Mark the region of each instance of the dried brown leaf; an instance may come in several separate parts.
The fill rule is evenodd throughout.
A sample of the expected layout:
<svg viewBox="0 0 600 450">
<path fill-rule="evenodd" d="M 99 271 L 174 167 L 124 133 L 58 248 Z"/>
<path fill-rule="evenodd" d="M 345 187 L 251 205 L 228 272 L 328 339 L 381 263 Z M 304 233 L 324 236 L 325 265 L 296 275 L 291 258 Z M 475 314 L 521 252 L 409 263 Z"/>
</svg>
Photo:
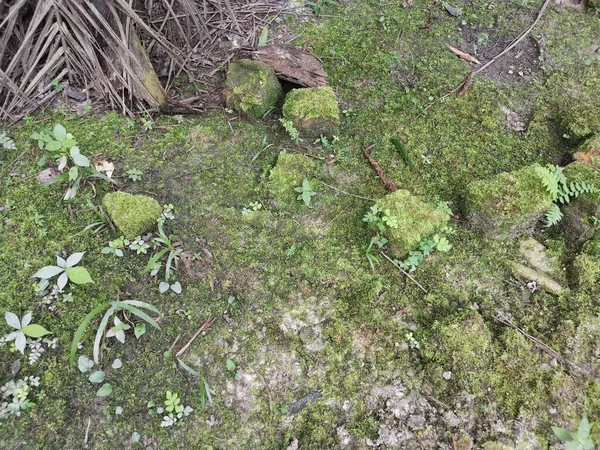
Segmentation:
<svg viewBox="0 0 600 450">
<path fill-rule="evenodd" d="M 114 164 L 110 162 L 105 159 L 101 159 L 94 162 L 94 166 L 97 171 L 103 173 L 108 177 L 111 178 L 113 173 L 115 169 Z"/>
</svg>

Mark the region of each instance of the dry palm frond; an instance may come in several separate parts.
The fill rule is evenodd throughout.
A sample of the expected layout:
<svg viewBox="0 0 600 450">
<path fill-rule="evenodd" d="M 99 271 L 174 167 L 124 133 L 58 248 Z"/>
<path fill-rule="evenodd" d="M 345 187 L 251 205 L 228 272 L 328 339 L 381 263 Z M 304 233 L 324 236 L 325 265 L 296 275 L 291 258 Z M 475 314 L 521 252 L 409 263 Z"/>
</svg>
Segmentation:
<svg viewBox="0 0 600 450">
<path fill-rule="evenodd" d="M 185 71 L 191 79 L 197 66 L 218 65 L 216 60 L 204 56 L 219 46 L 219 41 L 232 32 L 240 37 L 241 44 L 253 43 L 256 27 L 265 25 L 267 14 L 281 11 L 280 0 L 258 0 L 254 3 L 240 0 L 0 0 L 0 119 L 12 123 L 57 95 L 56 84 L 77 86 L 105 100 L 110 106 L 130 115 L 139 107 L 157 110 L 190 109 L 189 102 L 176 102 L 171 99 L 159 81 L 148 55 L 168 69 L 164 74 L 169 80 Z"/>
</svg>

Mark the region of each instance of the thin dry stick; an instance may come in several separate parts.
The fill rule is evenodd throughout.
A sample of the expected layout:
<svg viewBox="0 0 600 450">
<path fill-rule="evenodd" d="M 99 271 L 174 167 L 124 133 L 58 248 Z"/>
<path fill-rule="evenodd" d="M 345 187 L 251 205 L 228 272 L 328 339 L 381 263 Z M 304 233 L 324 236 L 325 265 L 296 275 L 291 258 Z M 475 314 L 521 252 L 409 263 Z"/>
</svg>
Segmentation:
<svg viewBox="0 0 600 450">
<path fill-rule="evenodd" d="M 384 171 L 378 162 L 372 157 L 370 152 L 375 148 L 375 144 L 373 144 L 368 147 L 362 149 L 363 154 L 367 159 L 369 163 L 376 173 L 384 185 L 390 192 L 394 192 L 398 190 L 398 189 L 394 182 L 386 176 Z"/>
<path fill-rule="evenodd" d="M 186 345 L 183 346 L 176 354 L 177 357 L 180 357 L 190 346 L 199 335 L 203 332 L 208 330 L 212 325 L 216 319 L 217 318 L 208 318 L 200 328 L 191 338 Z"/>
<path fill-rule="evenodd" d="M 365 197 L 347 192 L 340 189 L 331 185 L 327 184 L 323 182 L 319 182 L 323 185 L 327 187 L 343 194 L 357 198 L 368 201 L 376 202 L 377 200 L 371 198 Z"/>
<path fill-rule="evenodd" d="M 414 278 L 408 273 L 404 270 L 394 261 L 386 254 L 380 250 L 380 254 L 390 262 L 402 273 L 407 277 L 415 284 L 426 294 L 428 294 L 428 291 Z"/>
<path fill-rule="evenodd" d="M 480 73 L 492 65 L 495 61 L 503 56 L 516 46 L 532 31 L 541 19 L 551 0 L 545 0 L 534 22 L 525 30 L 502 51 L 482 66 L 468 75 L 463 82 L 452 90 L 438 99 L 432 102 L 423 109 L 423 111 L 427 110 L 434 105 L 457 92 L 462 96 L 472 84 L 474 76 Z M 423 113 L 421 112 L 419 116 Z"/>
<path fill-rule="evenodd" d="M 526 332 L 514 324 L 503 314 L 499 312 L 493 318 L 499 322 L 516 330 L 531 341 L 542 350 L 554 358 L 566 364 L 577 372 L 590 377 L 590 373 L 586 370 L 578 366 L 572 362 L 568 360 L 537 338 Z"/>
<path fill-rule="evenodd" d="M 88 422 L 84 438 L 84 446 L 87 447 L 89 432 L 89 431 L 91 424 L 91 418 L 92 417 L 88 418 Z"/>
</svg>

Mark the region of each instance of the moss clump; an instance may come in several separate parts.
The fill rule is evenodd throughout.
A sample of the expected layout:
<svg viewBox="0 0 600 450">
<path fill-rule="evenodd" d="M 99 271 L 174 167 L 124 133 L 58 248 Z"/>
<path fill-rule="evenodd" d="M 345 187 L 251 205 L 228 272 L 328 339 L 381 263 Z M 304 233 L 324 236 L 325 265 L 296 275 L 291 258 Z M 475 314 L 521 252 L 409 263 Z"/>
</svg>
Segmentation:
<svg viewBox="0 0 600 450">
<path fill-rule="evenodd" d="M 467 187 L 467 217 L 473 228 L 484 232 L 489 237 L 495 239 L 504 239 L 518 236 L 531 229 L 551 205 L 552 200 L 536 170 L 539 165 L 535 164 L 513 172 L 504 172 L 490 179 L 472 182 Z"/>
<path fill-rule="evenodd" d="M 599 285 L 600 287 L 600 256 L 587 253 L 588 252 L 583 252 L 576 257 L 573 264 L 573 273 L 580 289 L 585 290 L 596 290 Z"/>
<path fill-rule="evenodd" d="M 312 138 L 323 136 L 331 137 L 337 134 L 339 123 L 339 108 L 337 99 L 333 90 L 329 87 L 317 87 L 313 88 L 296 89 L 287 94 L 283 108 L 283 118 L 293 122 L 295 128 L 299 131 L 301 136 Z"/>
<path fill-rule="evenodd" d="M 474 313 L 463 320 L 441 326 L 436 334 L 422 349 L 423 355 L 441 366 L 442 371 L 451 371 L 455 391 L 465 390 L 474 395 L 479 396 L 484 394 L 488 376 L 487 370 L 490 358 L 492 337 L 481 315 Z"/>
<path fill-rule="evenodd" d="M 560 110 L 559 117 L 561 123 L 572 137 L 580 139 L 585 138 L 594 134 L 600 133 L 600 116 L 597 111 L 600 109 L 600 95 L 597 89 L 599 80 L 597 72 L 592 68 L 586 68 L 580 75 L 572 78 L 564 84 L 562 94 L 560 100 Z"/>
<path fill-rule="evenodd" d="M 294 189 L 302 184 L 302 181 L 309 176 L 313 163 L 308 157 L 300 154 L 283 151 L 279 153 L 275 167 L 271 170 L 268 183 L 269 189 L 276 201 L 283 203 L 291 203 L 296 200 L 297 194 Z"/>
<path fill-rule="evenodd" d="M 562 207 L 563 214 L 563 218 L 560 223 L 560 227 L 566 237 L 570 242 L 581 243 L 591 238 L 597 228 L 592 217 L 600 217 L 600 172 L 596 171 L 592 166 L 583 162 L 577 161 L 566 166 L 563 172 L 567 179 L 568 183 L 584 183 L 596 189 L 596 193 L 585 193 L 574 199 Z"/>
<path fill-rule="evenodd" d="M 277 106 L 283 95 L 283 90 L 271 66 L 261 62 L 249 60 L 238 60 L 229 65 L 224 91 L 224 95 L 227 107 L 237 110 L 252 119 L 261 119 L 267 111 Z"/>
<path fill-rule="evenodd" d="M 445 227 L 449 219 L 447 215 L 428 202 L 423 201 L 420 197 L 414 196 L 407 190 L 399 190 L 380 199 L 376 205 L 385 215 L 396 219 L 397 227 L 386 227 L 386 235 L 393 255 L 400 258 L 416 248 L 421 240 L 434 234 Z"/>
<path fill-rule="evenodd" d="M 575 159 L 583 162 L 590 165 L 596 169 L 596 170 L 600 170 L 600 135 L 597 135 L 587 140 L 578 148 L 577 152 L 573 155 Z"/>
<path fill-rule="evenodd" d="M 150 197 L 142 195 L 134 195 L 123 192 L 110 193 L 105 195 L 102 202 L 105 209 L 113 222 L 121 232 L 127 239 L 131 239 L 143 233 L 152 229 L 156 224 L 162 213 L 162 209 L 159 203 L 154 199 Z"/>
</svg>

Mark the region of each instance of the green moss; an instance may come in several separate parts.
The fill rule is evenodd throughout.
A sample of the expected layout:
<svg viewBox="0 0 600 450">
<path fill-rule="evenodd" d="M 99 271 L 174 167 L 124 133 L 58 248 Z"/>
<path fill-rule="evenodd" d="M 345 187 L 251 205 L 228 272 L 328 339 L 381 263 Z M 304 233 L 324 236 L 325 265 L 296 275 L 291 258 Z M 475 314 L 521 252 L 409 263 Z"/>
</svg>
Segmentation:
<svg viewBox="0 0 600 450">
<path fill-rule="evenodd" d="M 596 192 L 582 194 L 575 198 L 571 198 L 570 202 L 562 206 L 563 217 L 559 224 L 561 230 L 568 241 L 575 244 L 580 244 L 591 238 L 598 227 L 595 223 L 594 217 L 600 217 L 600 172 L 596 171 L 592 165 L 577 161 L 565 167 L 563 172 L 567 179 L 567 183 L 584 183 L 596 190 Z"/>
<path fill-rule="evenodd" d="M 579 288 L 583 290 L 597 291 L 598 287 L 600 284 L 600 256 L 596 256 L 586 253 L 580 253 L 575 259 L 573 265 L 573 272 L 577 281 Z"/>
<path fill-rule="evenodd" d="M 531 229 L 552 203 L 550 196 L 536 171 L 537 165 L 532 165 L 516 171 L 502 173 L 490 179 L 475 181 L 467 186 L 467 203 L 466 207 L 468 219 L 473 228 L 482 231 L 489 237 L 496 239 L 504 239 L 517 236 Z"/>
<path fill-rule="evenodd" d="M 557 95 L 559 99 L 559 118 L 562 124 L 571 136 L 579 139 L 588 137 L 594 134 L 600 133 L 600 115 L 597 113 L 600 108 L 600 95 L 597 88 L 600 82 L 600 77 L 594 69 L 590 67 L 585 67 L 580 73 L 568 79 L 563 83 L 562 92 Z"/>
<path fill-rule="evenodd" d="M 422 352 L 425 357 L 439 365 L 442 371 L 449 371 L 453 374 L 451 382 L 453 391 L 465 390 L 473 395 L 480 396 L 484 394 L 489 383 L 488 376 L 488 370 L 492 353 L 492 336 L 481 315 L 477 313 L 472 313 L 463 320 L 443 325 L 427 343 L 423 344 Z"/>
<path fill-rule="evenodd" d="M 575 158 L 588 164 L 595 168 L 596 170 L 600 170 L 600 134 L 592 137 L 587 140 L 579 147 L 574 155 Z"/>
<path fill-rule="evenodd" d="M 132 239 L 150 230 L 156 226 L 156 221 L 160 218 L 162 211 L 160 204 L 154 199 L 150 197 L 142 195 L 134 195 L 123 192 L 110 193 L 105 195 L 102 202 L 107 213 L 113 222 L 121 232 L 128 239 Z"/>
<path fill-rule="evenodd" d="M 339 123 L 339 117 L 340 113 L 337 99 L 333 89 L 329 87 L 317 87 L 313 88 L 294 89 L 287 94 L 283 108 L 283 117 L 293 122 L 295 128 L 299 131 L 301 136 L 308 137 L 317 137 L 324 136 L 331 137 L 337 134 Z"/>
<path fill-rule="evenodd" d="M 435 205 L 429 203 L 405 190 L 398 190 L 380 199 L 376 204 L 384 214 L 397 220 L 397 227 L 386 227 L 386 236 L 389 241 L 389 245 L 393 255 L 399 258 L 405 256 L 408 252 L 417 248 L 420 241 L 442 230 L 446 225 L 449 219 L 446 214 L 437 209 Z"/>
<path fill-rule="evenodd" d="M 499 406 L 503 412 L 513 415 L 518 415 L 521 409 L 535 410 L 544 402 L 548 394 L 546 387 L 547 375 L 541 368 L 542 362 L 538 354 L 533 352 L 532 346 L 517 330 L 509 329 L 504 331 L 496 345 L 496 357 L 492 368 L 489 372 L 489 378 L 494 397 L 498 400 Z"/>
<path fill-rule="evenodd" d="M 313 163 L 311 159 L 301 154 L 282 151 L 278 156 L 276 165 L 270 172 L 268 183 L 269 190 L 275 199 L 279 202 L 283 204 L 295 202 L 298 194 L 294 191 L 295 187 L 300 186 L 305 178 L 309 178 Z"/>
<path fill-rule="evenodd" d="M 247 60 L 233 61 L 229 66 L 224 90 L 224 94 L 227 106 L 245 114 L 252 119 L 260 119 L 271 109 L 276 107 L 283 95 L 283 90 L 272 68 L 268 65 L 259 61 Z"/>
</svg>

